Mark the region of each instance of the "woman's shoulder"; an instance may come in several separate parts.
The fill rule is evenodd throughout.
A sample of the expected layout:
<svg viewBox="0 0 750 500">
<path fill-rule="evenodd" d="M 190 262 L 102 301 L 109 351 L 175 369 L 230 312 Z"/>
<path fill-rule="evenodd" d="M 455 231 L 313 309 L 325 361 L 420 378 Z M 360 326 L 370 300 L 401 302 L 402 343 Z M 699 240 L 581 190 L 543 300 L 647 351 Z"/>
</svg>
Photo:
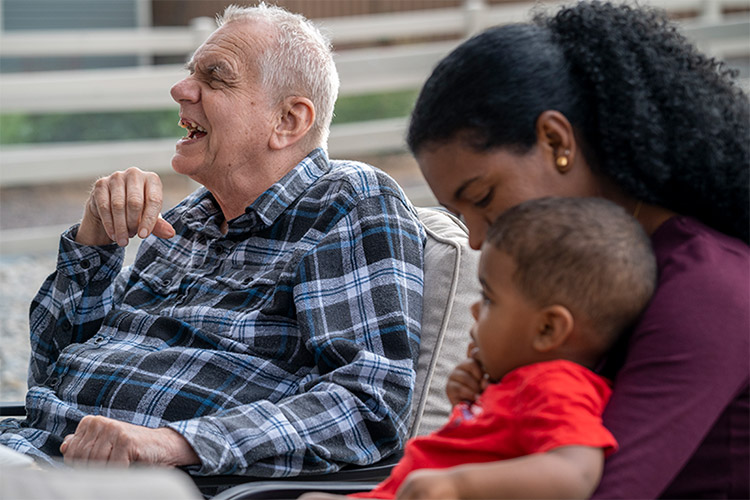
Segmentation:
<svg viewBox="0 0 750 500">
<path fill-rule="evenodd" d="M 677 280 L 687 280 L 693 282 L 697 280 L 704 280 L 722 288 L 739 286 L 741 288 L 750 286 L 748 279 L 750 275 L 750 247 L 742 241 L 712 229 L 694 218 L 685 216 L 675 216 L 664 223 L 652 236 L 652 242 L 660 274 L 660 285 L 668 281 Z"/>
<path fill-rule="evenodd" d="M 693 337 L 699 342 L 710 342 L 710 332 L 722 331 L 722 335 L 725 340 L 736 337 L 746 344 L 750 318 L 748 307 L 750 300 L 750 248 L 743 242 L 711 229 L 693 218 L 679 216 L 669 220 L 653 234 L 652 240 L 659 270 L 659 278 L 656 292 L 642 318 L 636 333 L 673 331 L 678 341 L 689 345 L 689 338 Z"/>
</svg>

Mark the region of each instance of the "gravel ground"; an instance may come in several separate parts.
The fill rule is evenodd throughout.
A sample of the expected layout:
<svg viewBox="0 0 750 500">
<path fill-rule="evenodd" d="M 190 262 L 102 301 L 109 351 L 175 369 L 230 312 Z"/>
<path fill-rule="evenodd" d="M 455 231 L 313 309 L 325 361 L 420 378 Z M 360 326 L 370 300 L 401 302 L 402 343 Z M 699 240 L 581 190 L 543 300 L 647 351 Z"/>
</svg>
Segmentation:
<svg viewBox="0 0 750 500">
<path fill-rule="evenodd" d="M 26 378 L 29 356 L 29 337 L 28 314 L 30 303 L 46 277 L 54 270 L 56 255 L 50 253 L 37 255 L 0 255 L 0 347 L 0 401 L 23 401 L 26 389 Z M 79 218 L 90 187 L 91 182 L 72 182 L 63 184 L 18 188 L 8 188 L 0 190 L 0 229 L 15 229 L 27 227 L 74 223 Z M 388 172 L 399 182 L 415 205 L 424 206 L 434 205 L 435 201 L 424 182 L 411 156 L 404 154 L 384 156 L 368 157 L 361 159 Z M 194 188 L 183 176 L 162 176 L 165 192 L 165 206 L 173 206 Z M 129 247 L 128 254 L 132 255 L 134 248 Z"/>
<path fill-rule="evenodd" d="M 0 350 L 0 398 L 5 401 L 19 401 L 23 399 L 26 389 L 26 376 L 29 357 L 28 324 L 28 312 L 31 301 L 46 277 L 54 268 L 56 256 L 52 255 L 5 257 L 0 258 L 0 342 L 2 346 Z"/>
</svg>

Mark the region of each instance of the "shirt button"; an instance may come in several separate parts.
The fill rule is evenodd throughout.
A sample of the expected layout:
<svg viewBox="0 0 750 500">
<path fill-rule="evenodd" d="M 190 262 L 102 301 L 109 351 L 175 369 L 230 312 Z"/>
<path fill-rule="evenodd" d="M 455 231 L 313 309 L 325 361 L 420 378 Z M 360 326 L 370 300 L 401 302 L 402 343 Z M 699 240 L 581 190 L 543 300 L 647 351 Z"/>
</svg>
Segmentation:
<svg viewBox="0 0 750 500">
<path fill-rule="evenodd" d="M 90 267 L 90 263 L 89 260 L 85 259 L 83 259 L 80 261 L 80 265 L 82 269 L 87 269 Z"/>
<path fill-rule="evenodd" d="M 166 287 L 167 286 L 168 286 L 172 283 L 171 279 L 166 278 L 162 280 L 162 285 Z"/>
<path fill-rule="evenodd" d="M 94 339 L 94 343 L 97 345 L 99 345 L 105 342 L 106 339 L 102 337 L 97 337 Z"/>
<path fill-rule="evenodd" d="M 53 388 L 58 384 L 59 380 L 59 378 L 57 377 L 53 377 L 48 380 L 48 385 Z"/>
<path fill-rule="evenodd" d="M 65 321 L 64 319 L 61 325 L 61 326 L 64 331 L 68 331 L 71 330 L 72 326 L 70 322 L 66 319 Z"/>
</svg>

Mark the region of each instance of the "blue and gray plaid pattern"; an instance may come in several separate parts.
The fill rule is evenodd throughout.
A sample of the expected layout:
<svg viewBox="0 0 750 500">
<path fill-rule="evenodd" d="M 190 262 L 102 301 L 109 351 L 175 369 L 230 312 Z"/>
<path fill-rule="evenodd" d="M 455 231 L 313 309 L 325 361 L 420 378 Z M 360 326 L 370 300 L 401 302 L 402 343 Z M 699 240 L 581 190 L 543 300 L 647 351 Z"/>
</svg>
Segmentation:
<svg viewBox="0 0 750 500">
<path fill-rule="evenodd" d="M 76 225 L 62 235 L 57 270 L 45 282 L 31 307 L 31 358 L 26 420 L 0 423 L 0 443 L 58 464 L 60 438 L 73 431 L 84 414 L 101 415 L 148 427 L 169 426 L 187 438 L 203 462 L 195 473 L 276 476 L 330 472 L 347 463 L 370 464 L 400 448 L 406 434 L 419 342 L 423 284 L 423 228 L 395 181 L 373 167 L 353 162 L 332 161 L 318 148 L 246 209 L 246 213 L 230 222 L 227 234 L 221 234 L 222 214 L 211 194 L 202 187 L 165 215 L 178 234 L 167 241 L 150 236 L 141 245 L 133 266 L 122 270 L 124 252 L 115 246 L 87 247 L 74 243 Z"/>
</svg>

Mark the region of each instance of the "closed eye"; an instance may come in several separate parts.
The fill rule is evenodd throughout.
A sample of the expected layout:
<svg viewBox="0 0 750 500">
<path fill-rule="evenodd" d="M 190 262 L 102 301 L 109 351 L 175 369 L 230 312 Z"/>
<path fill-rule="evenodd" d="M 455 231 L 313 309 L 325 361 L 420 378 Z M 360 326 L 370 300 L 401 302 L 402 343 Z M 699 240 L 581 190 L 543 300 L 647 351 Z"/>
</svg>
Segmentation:
<svg viewBox="0 0 750 500">
<path fill-rule="evenodd" d="M 490 189 L 486 195 L 480 200 L 474 203 L 475 206 L 479 208 L 484 208 L 489 205 L 489 204 L 492 200 L 494 196 L 494 189 Z"/>
</svg>

